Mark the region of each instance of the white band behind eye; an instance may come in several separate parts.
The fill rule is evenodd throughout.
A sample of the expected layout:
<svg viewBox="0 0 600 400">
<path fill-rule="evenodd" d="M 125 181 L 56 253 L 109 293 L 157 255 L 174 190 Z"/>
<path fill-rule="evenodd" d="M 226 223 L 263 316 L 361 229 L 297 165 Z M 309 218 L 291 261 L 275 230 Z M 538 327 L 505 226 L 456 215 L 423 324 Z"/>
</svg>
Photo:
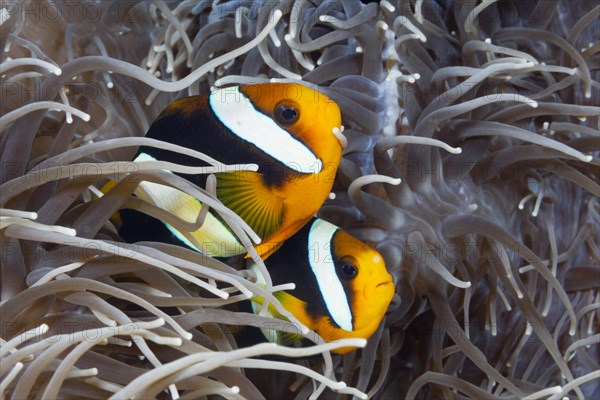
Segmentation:
<svg viewBox="0 0 600 400">
<path fill-rule="evenodd" d="M 255 145 L 264 152 L 289 168 L 301 173 L 319 173 L 322 169 L 322 161 L 315 156 L 311 150 L 274 122 L 271 118 L 255 109 L 249 99 L 236 87 L 216 89 L 209 97 L 210 105 L 215 114 L 224 125 L 234 134 L 240 138 Z"/>
<path fill-rule="evenodd" d="M 321 219 L 317 219 L 311 227 L 308 240 L 309 250 L 309 261 L 312 271 L 315 276 L 327 308 L 335 323 L 343 329 L 347 331 L 353 331 L 352 320 L 352 315 L 347 297 L 342 284 L 336 273 L 335 266 L 331 252 L 331 241 L 338 227 Z"/>
</svg>

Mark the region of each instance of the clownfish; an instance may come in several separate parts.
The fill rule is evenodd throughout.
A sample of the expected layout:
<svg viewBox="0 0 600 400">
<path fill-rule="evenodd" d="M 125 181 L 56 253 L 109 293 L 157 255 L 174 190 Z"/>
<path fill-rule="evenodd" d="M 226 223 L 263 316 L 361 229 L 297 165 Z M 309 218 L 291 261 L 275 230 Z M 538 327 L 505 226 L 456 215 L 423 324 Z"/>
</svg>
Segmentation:
<svg viewBox="0 0 600 400">
<path fill-rule="evenodd" d="M 335 225 L 321 219 L 314 218 L 286 242 L 264 262 L 275 286 L 292 282 L 296 286 L 294 290 L 273 293 L 287 311 L 294 315 L 303 324 L 329 342 L 345 338 L 369 338 L 379 326 L 386 312 L 394 294 L 395 288 L 392 277 L 387 271 L 384 260 L 380 253 Z M 268 340 L 287 345 L 303 338 L 300 334 L 283 333 L 273 329 L 261 329 Z M 257 274 L 257 283 L 264 284 L 264 279 L 254 263 L 248 259 L 248 267 Z M 252 304 L 254 311 L 258 312 L 263 302 L 263 298 L 255 297 Z M 270 305 L 266 313 L 276 318 L 285 319 Z M 334 351 L 341 355 L 354 349 L 348 346 Z"/>
<path fill-rule="evenodd" d="M 329 195 L 342 153 L 342 145 L 336 133 L 342 130 L 340 110 L 336 103 L 323 94 L 299 84 L 277 83 L 264 83 L 251 85 L 217 88 L 209 94 L 184 98 L 171 103 L 151 125 L 146 136 L 199 151 L 225 164 L 257 164 L 257 172 L 245 170 L 216 173 L 216 194 L 219 200 L 243 219 L 262 239 L 257 248 L 258 254 L 265 258 L 310 220 Z M 167 225 L 172 234 L 178 239 L 210 256 L 225 257 L 245 253 L 239 239 L 223 224 L 218 214 L 209 212 L 204 225 L 196 232 L 181 232 Z M 194 222 L 203 205 L 193 197 L 170 187 L 150 182 L 142 182 L 134 192 L 137 196 L 190 222 Z M 157 148 L 141 147 L 135 161 L 158 160 L 195 166 L 207 165 L 201 161 L 181 154 Z M 190 181 L 201 187 L 205 187 L 207 175 L 184 175 Z M 135 232 L 124 238 L 130 241 L 138 241 Z M 139 226 L 132 229 L 141 229 L 142 237 L 146 228 Z M 189 240 L 202 244 L 202 250 Z"/>
</svg>

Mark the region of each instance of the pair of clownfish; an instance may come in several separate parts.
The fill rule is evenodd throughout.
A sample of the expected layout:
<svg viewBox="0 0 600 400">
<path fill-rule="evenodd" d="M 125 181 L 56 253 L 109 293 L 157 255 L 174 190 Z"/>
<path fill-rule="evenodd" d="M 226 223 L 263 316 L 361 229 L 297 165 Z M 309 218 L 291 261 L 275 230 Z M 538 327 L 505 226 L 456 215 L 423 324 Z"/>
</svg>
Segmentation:
<svg viewBox="0 0 600 400">
<path fill-rule="evenodd" d="M 152 124 L 146 136 L 199 151 L 225 164 L 257 164 L 257 171 L 242 170 L 216 173 L 216 195 L 221 202 L 241 217 L 263 240 L 256 248 L 266 265 L 274 285 L 292 282 L 297 286 L 293 291 L 276 293 L 281 304 L 305 325 L 328 341 L 352 337 L 369 338 L 381 322 L 394 293 L 394 284 L 382 258 L 378 252 L 331 223 L 313 217 L 329 194 L 342 152 L 342 144 L 333 131 L 341 128 L 341 115 L 337 104 L 323 94 L 298 84 L 267 83 L 216 89 L 208 95 L 188 97 L 176 101 L 167 107 Z M 245 253 L 245 248 L 217 214 L 209 210 L 204 224 L 196 232 L 181 232 L 165 223 L 175 241 L 180 241 L 211 256 L 224 257 Z M 174 188 L 150 182 L 141 182 L 135 192 L 136 196 L 189 222 L 195 221 L 202 206 L 198 200 Z M 122 212 L 123 224 L 121 235 L 128 240 L 155 239 L 144 224 L 144 217 L 135 212 Z M 141 147 L 135 161 L 153 159 L 195 166 L 207 165 L 196 159 L 158 148 Z M 184 175 L 189 181 L 205 188 L 207 175 Z M 347 352 L 352 348 L 342 348 L 339 353 Z M 201 250 L 194 243 L 202 243 Z"/>
</svg>

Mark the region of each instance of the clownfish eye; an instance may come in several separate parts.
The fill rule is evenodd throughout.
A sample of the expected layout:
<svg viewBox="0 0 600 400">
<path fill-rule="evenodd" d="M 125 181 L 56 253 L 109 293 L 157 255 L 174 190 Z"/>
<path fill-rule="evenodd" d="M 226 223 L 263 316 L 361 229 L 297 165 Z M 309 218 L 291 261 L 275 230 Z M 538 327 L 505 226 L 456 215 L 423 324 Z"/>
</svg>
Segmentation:
<svg viewBox="0 0 600 400">
<path fill-rule="evenodd" d="M 290 125 L 294 123 L 298 120 L 300 115 L 299 110 L 295 107 L 289 104 L 281 104 L 281 103 L 276 106 L 274 115 L 275 119 L 279 124 L 286 125 Z"/>
<path fill-rule="evenodd" d="M 358 269 L 356 266 L 355 262 L 344 258 L 344 259 L 340 260 L 338 264 L 338 275 L 343 279 L 351 279 L 355 278 L 358 274 Z"/>
</svg>

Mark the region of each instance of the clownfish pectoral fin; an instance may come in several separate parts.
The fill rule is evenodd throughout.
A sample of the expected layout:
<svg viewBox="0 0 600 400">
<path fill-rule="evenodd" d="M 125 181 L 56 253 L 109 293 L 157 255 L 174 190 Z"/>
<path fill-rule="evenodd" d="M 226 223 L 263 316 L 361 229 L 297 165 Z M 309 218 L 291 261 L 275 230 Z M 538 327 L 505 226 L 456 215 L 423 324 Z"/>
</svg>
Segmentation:
<svg viewBox="0 0 600 400">
<path fill-rule="evenodd" d="M 306 313 L 306 303 L 287 292 L 283 291 L 277 291 L 272 293 L 274 297 L 278 300 L 285 309 L 302 321 L 308 321 L 305 317 Z M 303 338 L 299 326 L 296 332 L 290 331 L 285 332 L 275 329 L 271 326 L 261 328 L 262 333 L 270 342 L 274 342 L 283 345 L 292 345 Z M 284 316 L 270 303 L 266 311 L 266 316 L 278 319 L 285 321 L 284 325 L 288 330 L 294 326 L 290 323 L 288 318 Z M 264 297 L 256 296 L 250 299 L 252 308 L 254 313 L 258 314 L 264 301 Z M 257 274 L 257 279 L 256 283 L 261 287 L 265 287 L 265 281 L 259 270 L 253 262 L 249 263 L 248 268 Z M 313 326 L 307 326 L 312 330 Z"/>
<path fill-rule="evenodd" d="M 244 171 L 236 171 L 236 172 L 216 174 L 217 180 L 217 196 L 223 203 L 242 218 L 257 234 L 260 238 L 264 240 L 276 234 L 282 225 L 284 208 L 284 203 L 282 198 L 276 195 L 267 187 L 263 183 L 259 173 Z"/>
<path fill-rule="evenodd" d="M 312 319 L 307 313 L 306 308 L 306 303 L 297 298 L 289 293 L 282 291 L 272 293 L 274 297 L 280 301 L 284 308 L 305 324 Z M 277 331 L 277 343 L 286 346 L 291 346 L 304 338 L 301 334 L 300 327 L 290 324 L 285 325 L 289 329 L 295 329 L 295 332 L 287 332 Z M 308 325 L 309 330 L 314 328 L 312 326 Z"/>
<path fill-rule="evenodd" d="M 276 338 L 277 344 L 278 344 L 290 347 L 297 343 L 298 342 L 305 338 L 300 334 L 299 333 L 285 332 L 278 331 L 277 334 L 277 340 Z"/>
<path fill-rule="evenodd" d="M 123 221 L 121 215 L 119 211 L 116 211 L 110 218 L 110 220 L 116 229 L 119 230 L 123 225 Z M 110 180 L 105 184 L 104 184 L 100 190 L 102 194 L 106 194 L 113 188 L 117 185 L 117 182 L 113 181 L 114 180 Z"/>
<path fill-rule="evenodd" d="M 114 181 L 113 180 L 109 180 L 108 182 L 104 184 L 100 190 L 103 194 L 105 194 L 107 193 L 118 184 Z"/>
<path fill-rule="evenodd" d="M 301 300 L 289 293 L 284 291 L 278 291 L 273 293 L 273 296 L 278 300 L 279 300 L 283 307 L 297 318 L 302 321 L 309 321 L 313 319 L 307 313 L 307 304 Z M 286 318 L 282 316 L 278 316 L 281 318 Z"/>
</svg>

